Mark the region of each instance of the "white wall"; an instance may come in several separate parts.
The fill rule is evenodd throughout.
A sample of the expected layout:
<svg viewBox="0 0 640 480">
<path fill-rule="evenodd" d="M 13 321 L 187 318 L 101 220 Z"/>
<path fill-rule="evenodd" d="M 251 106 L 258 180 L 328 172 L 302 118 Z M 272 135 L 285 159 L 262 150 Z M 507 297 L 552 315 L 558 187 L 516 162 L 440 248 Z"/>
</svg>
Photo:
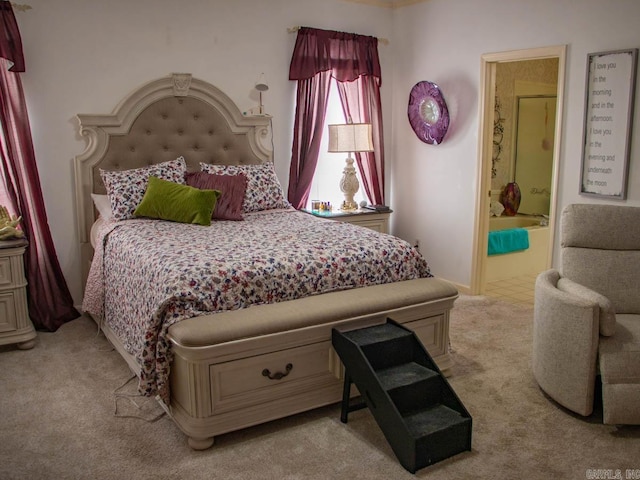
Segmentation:
<svg viewBox="0 0 640 480">
<path fill-rule="evenodd" d="M 296 35 L 287 33 L 287 28 L 298 24 L 390 38 L 391 45 L 379 47 L 383 72 L 383 105 L 387 166 L 393 233 L 409 240 L 421 239 L 421 248 L 436 274 L 464 286 L 471 284 L 472 242 L 476 193 L 480 56 L 486 53 L 551 45 L 568 44 L 568 53 L 558 208 L 570 203 L 596 201 L 578 194 L 583 120 L 586 57 L 588 53 L 640 46 L 640 3 L 635 0 L 434 0 L 394 10 L 334 0 L 55 0 L 27 0 L 34 9 L 16 14 L 24 43 L 27 72 L 22 76 L 28 103 L 39 170 L 51 228 L 59 259 L 76 303 L 81 301 L 80 270 L 73 195 L 72 159 L 84 150 L 86 141 L 77 134 L 76 113 L 108 113 L 132 88 L 172 72 L 189 72 L 220 87 L 244 110 L 258 104 L 253 85 L 261 71 L 266 73 L 270 88 L 264 99 L 266 111 L 274 116 L 274 140 L 277 173 L 285 187 L 288 181 L 295 83 L 288 80 L 288 67 Z M 417 140 L 407 121 L 406 106 L 410 88 L 420 80 L 431 80 L 441 85 L 453 120 L 443 145 L 431 146 Z M 627 204 L 640 205 L 639 128 L 640 95 L 637 95 Z"/>
<path fill-rule="evenodd" d="M 265 111 L 273 116 L 276 170 L 286 189 L 290 159 L 296 83 L 288 80 L 288 69 L 296 35 L 287 33 L 287 28 L 301 25 L 390 38 L 391 10 L 364 6 L 337 0 L 179 0 L 28 0 L 31 10 L 16 13 L 22 36 L 27 70 L 22 76 L 31 122 L 38 165 L 49 222 L 60 263 L 75 301 L 80 304 L 82 292 L 73 187 L 73 158 L 85 149 L 86 142 L 78 133 L 76 113 L 109 113 L 128 92 L 140 85 L 173 72 L 188 72 L 221 88 L 245 111 L 258 104 L 258 96 L 253 87 L 261 72 L 265 73 L 270 89 L 264 96 Z M 383 71 L 392 71 L 390 51 L 382 47 L 380 52 Z M 390 99 L 384 98 L 386 116 L 390 117 Z"/>
<path fill-rule="evenodd" d="M 587 53 L 640 47 L 640 34 L 637 26 L 640 19 L 640 3 L 635 0 L 509 0 L 431 0 L 394 11 L 392 46 L 394 55 L 393 102 L 392 180 L 393 232 L 407 240 L 420 239 L 423 253 L 429 261 L 435 274 L 465 286 L 470 286 L 473 254 L 473 234 L 478 168 L 478 114 L 481 55 L 487 53 L 564 44 L 568 45 L 562 147 L 559 177 L 558 213 L 568 203 L 612 203 L 579 195 L 586 66 Z M 408 123 L 406 110 L 409 91 L 420 80 L 433 81 L 441 87 L 451 114 L 450 130 L 440 146 L 431 146 L 419 141 Z M 633 129 L 627 205 L 640 205 L 640 119 L 640 95 L 636 95 L 635 120 Z"/>
</svg>

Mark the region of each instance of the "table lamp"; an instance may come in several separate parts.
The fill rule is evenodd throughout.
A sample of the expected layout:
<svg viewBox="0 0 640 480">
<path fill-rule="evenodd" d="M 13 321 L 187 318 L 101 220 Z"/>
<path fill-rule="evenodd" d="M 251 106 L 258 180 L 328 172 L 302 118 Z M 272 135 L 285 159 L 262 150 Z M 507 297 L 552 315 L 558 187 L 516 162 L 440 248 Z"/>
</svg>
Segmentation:
<svg viewBox="0 0 640 480">
<path fill-rule="evenodd" d="M 329 131 L 329 143 L 328 152 L 347 152 L 346 165 L 343 171 L 343 175 L 340 181 L 340 189 L 346 196 L 341 208 L 344 211 L 352 211 L 358 209 L 358 205 L 354 200 L 354 195 L 359 189 L 359 184 L 356 174 L 356 170 L 354 166 L 354 160 L 351 156 L 351 152 L 369 152 L 374 151 L 372 137 L 372 125 L 368 123 L 349 123 L 345 124 L 338 124 L 328 125 Z"/>
</svg>

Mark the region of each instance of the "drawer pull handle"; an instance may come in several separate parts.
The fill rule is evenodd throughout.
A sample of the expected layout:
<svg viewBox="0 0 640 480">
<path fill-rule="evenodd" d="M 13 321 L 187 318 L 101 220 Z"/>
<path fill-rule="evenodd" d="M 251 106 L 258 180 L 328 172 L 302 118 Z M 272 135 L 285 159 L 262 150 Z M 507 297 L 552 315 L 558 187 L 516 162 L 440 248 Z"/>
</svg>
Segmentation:
<svg viewBox="0 0 640 480">
<path fill-rule="evenodd" d="M 271 373 L 269 369 L 265 369 L 262 371 L 262 375 L 272 380 L 280 380 L 285 377 L 290 373 L 293 368 L 293 364 L 289 363 L 285 366 L 286 372 L 276 372 L 272 374 Z"/>
</svg>

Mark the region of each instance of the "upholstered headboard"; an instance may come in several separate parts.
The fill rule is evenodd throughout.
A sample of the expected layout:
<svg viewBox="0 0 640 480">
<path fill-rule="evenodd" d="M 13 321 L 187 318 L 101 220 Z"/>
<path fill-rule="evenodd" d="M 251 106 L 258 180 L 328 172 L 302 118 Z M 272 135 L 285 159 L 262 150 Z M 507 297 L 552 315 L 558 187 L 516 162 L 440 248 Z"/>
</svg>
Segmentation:
<svg viewBox="0 0 640 480">
<path fill-rule="evenodd" d="M 270 121 L 266 116 L 244 116 L 232 100 L 215 86 L 182 73 L 168 76 L 148 83 L 137 89 L 122 100 L 111 114 L 100 115 L 78 114 L 80 134 L 88 139 L 86 150 L 75 158 L 75 170 L 77 221 L 82 259 L 83 279 L 86 279 L 93 251 L 90 244 L 90 232 L 96 216 L 91 197 L 92 193 L 106 193 L 98 170 L 126 170 L 163 162 L 183 156 L 190 170 L 199 170 L 199 163 L 236 164 L 258 164 L 272 161 L 272 151 L 268 140 Z"/>
</svg>

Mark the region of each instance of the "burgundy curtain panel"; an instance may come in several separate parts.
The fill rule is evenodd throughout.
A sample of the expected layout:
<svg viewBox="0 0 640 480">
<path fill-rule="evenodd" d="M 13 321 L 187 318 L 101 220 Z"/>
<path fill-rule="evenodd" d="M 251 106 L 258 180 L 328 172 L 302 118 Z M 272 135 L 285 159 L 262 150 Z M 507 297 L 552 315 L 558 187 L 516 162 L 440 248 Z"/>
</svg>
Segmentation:
<svg viewBox="0 0 640 480">
<path fill-rule="evenodd" d="M 372 123 L 372 136 L 374 151 L 370 152 L 355 153 L 355 158 L 361 173 L 363 186 L 367 196 L 373 204 L 385 204 L 384 185 L 384 145 L 382 135 L 382 124 L 380 90 L 379 78 L 372 76 L 360 76 L 357 80 L 350 82 L 337 82 L 339 94 L 346 118 L 351 118 L 354 123 Z"/>
<path fill-rule="evenodd" d="M 312 182 L 319 155 L 320 147 L 325 120 L 331 76 L 329 71 L 325 71 L 306 79 L 299 80 L 297 84 L 297 95 L 292 152 L 292 158 L 290 169 L 288 192 L 288 199 L 296 209 L 302 209 L 306 204 L 309 197 Z"/>
<path fill-rule="evenodd" d="M 335 78 L 340 88 L 340 95 L 345 115 L 355 121 L 372 123 L 375 152 L 355 155 L 361 172 L 365 191 L 372 203 L 384 204 L 384 161 L 380 94 L 381 74 L 377 46 L 377 38 L 355 34 L 302 27 L 298 32 L 290 67 L 289 80 L 297 80 L 297 97 L 288 198 L 295 208 L 303 208 L 307 202 L 319 154 L 320 140 L 324 126 L 330 78 Z"/>
<path fill-rule="evenodd" d="M 9 202 L 8 209 L 22 217 L 22 227 L 29 242 L 25 259 L 29 313 L 36 329 L 55 331 L 60 325 L 79 316 L 72 299 L 58 261 L 48 224 L 35 157 L 24 95 L 19 73 L 25 71 L 20 34 L 10 2 L 3 0 L 0 4 L 0 54 L 4 60 L 0 60 L 0 133 L 2 178 Z"/>
</svg>

